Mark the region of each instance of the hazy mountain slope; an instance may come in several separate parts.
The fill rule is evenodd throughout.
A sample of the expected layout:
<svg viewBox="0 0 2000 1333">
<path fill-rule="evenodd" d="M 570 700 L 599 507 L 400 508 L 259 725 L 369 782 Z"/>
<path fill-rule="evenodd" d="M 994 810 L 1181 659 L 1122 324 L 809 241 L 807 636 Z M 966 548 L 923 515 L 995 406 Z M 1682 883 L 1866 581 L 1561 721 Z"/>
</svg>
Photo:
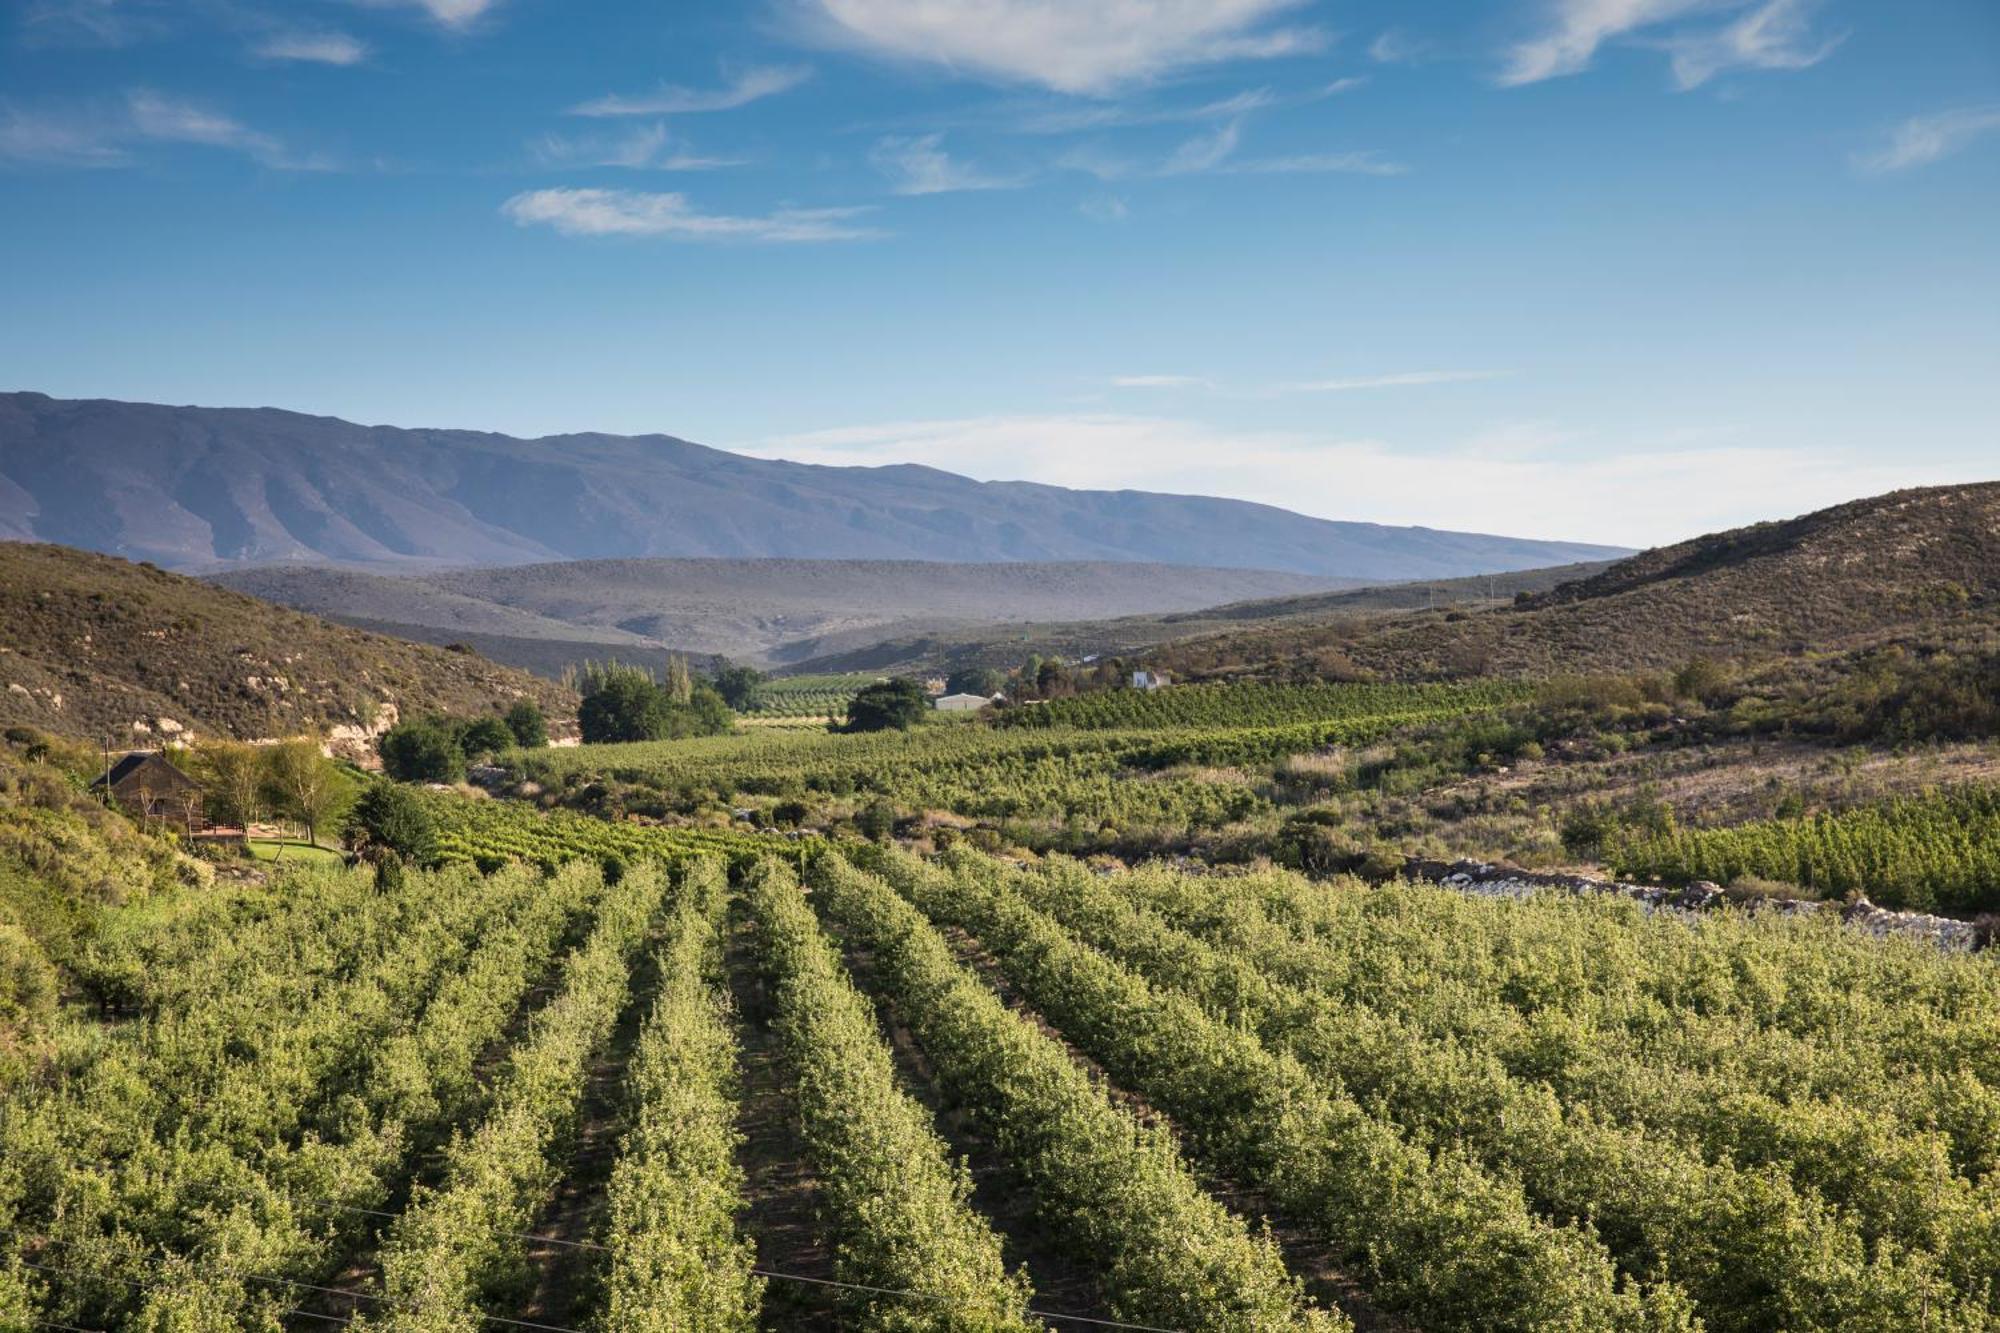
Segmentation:
<svg viewBox="0 0 2000 1333">
<path fill-rule="evenodd" d="M 1501 576 L 1382 585 L 1207 605 L 1193 610 L 1068 621 L 980 625 L 844 643 L 830 637 L 815 655 L 792 664 L 800 672 L 947 670 L 967 666 L 1012 667 L 1031 654 L 1073 660 L 1087 656 L 1129 656 L 1172 641 L 1297 621 L 1317 625 L 1333 619 L 1383 615 L 1420 608 L 1455 608 L 1510 602 L 1518 594 L 1540 592 L 1605 569 L 1607 561 L 1512 572 Z"/>
<path fill-rule="evenodd" d="M 1242 598 L 1325 590 L 1344 581 L 1285 572 L 1189 568 L 1117 562 L 961 564 L 939 562 L 661 559 L 569 562 L 397 577 L 301 568 L 249 569 L 213 576 L 215 581 L 286 605 L 433 642 L 466 641 L 501 660 L 546 672 L 563 662 L 613 654 L 640 660 L 667 649 L 779 663 L 910 634 L 939 632 L 962 625 L 1167 612 Z"/>
<path fill-rule="evenodd" d="M 403 715 L 437 709 L 468 713 L 492 711 L 526 695 L 558 714 L 574 713 L 574 699 L 547 681 L 471 656 L 350 629 L 203 582 L 103 555 L 47 545 L 0 543 L 0 723 L 32 726 L 113 744 L 191 733 L 256 738 L 380 724 L 390 706 Z"/>
<path fill-rule="evenodd" d="M 0 394 L 0 534 L 61 542 L 184 567 L 290 562 L 412 568 L 611 557 L 684 556 L 1025 561 L 1113 560 L 1288 571 L 1369 580 L 1448 576 L 1596 558 L 1613 551 L 1585 545 L 1321 520 L 1246 502 L 1130 491 L 1097 492 L 1013 482 L 981 483 L 926 467 L 836 468 L 741 457 L 665 436 L 564 435 L 531 441 L 469 431 L 393 429 L 275 410 L 176 407 Z"/>
<path fill-rule="evenodd" d="M 1354 619 L 1261 628 L 1180 643 L 1163 652 L 1185 669 L 1266 671 L 1292 668 L 1303 662 L 1344 663 L 1388 674 L 1553 673 L 1671 667 L 1698 655 L 1741 660 L 1836 652 L 1895 637 L 1914 641 L 2000 632 L 2000 482 L 1895 492 L 1781 522 L 1756 525 L 1650 551 L 1510 607 L 1454 615 L 1417 613 L 1391 619 Z"/>
</svg>

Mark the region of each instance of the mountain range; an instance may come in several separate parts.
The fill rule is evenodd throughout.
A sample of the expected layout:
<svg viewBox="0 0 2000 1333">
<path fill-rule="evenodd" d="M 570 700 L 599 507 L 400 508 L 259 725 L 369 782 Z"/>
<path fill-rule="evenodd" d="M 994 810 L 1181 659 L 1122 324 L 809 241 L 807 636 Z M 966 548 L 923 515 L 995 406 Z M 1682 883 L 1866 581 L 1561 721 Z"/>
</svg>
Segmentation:
<svg viewBox="0 0 2000 1333">
<path fill-rule="evenodd" d="M 921 465 L 833 467 L 741 456 L 664 435 L 569 434 L 529 440 L 475 431 L 384 428 L 272 409 L 224 409 L 54 398 L 28 392 L 0 394 L 0 539 L 62 543 L 190 571 L 284 563 L 399 571 L 647 556 L 976 562 L 1114 561 L 1268 570 L 1374 582 L 1458 576 L 1600 559 L 1624 552 L 1605 546 L 1319 519 L 1244 501 L 1132 491 L 1086 491 L 1022 482 L 981 482 Z"/>
</svg>

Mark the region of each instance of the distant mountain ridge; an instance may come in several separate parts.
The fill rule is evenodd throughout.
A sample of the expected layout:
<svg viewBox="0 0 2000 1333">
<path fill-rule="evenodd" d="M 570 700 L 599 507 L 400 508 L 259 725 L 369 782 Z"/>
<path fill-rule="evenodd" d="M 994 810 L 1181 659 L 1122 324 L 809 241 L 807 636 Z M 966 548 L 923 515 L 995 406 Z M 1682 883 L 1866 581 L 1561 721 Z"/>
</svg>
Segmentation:
<svg viewBox="0 0 2000 1333">
<path fill-rule="evenodd" d="M 744 457 L 663 435 L 572 434 L 529 440 L 472 431 L 372 427 L 273 409 L 177 407 L 0 393 L 0 539 L 64 543 L 189 570 L 283 563 L 409 570 L 599 558 L 710 557 L 950 561 L 1111 561 L 1271 570 L 1370 581 L 1450 577 L 1605 558 L 1623 551 L 1603 546 L 1317 519 L 1251 502 L 1134 491 L 1086 491 L 1022 482 L 980 482 L 924 466 L 832 467 Z"/>
</svg>

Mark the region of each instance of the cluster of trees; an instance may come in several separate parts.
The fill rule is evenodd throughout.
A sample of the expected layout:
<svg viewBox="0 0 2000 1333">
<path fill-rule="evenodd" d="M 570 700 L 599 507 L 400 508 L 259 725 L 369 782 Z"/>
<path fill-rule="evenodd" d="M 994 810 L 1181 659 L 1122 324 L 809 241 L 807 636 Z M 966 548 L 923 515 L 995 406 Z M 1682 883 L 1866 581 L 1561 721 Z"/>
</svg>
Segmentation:
<svg viewBox="0 0 2000 1333">
<path fill-rule="evenodd" d="M 683 658 L 673 658 L 664 682 L 645 668 L 614 662 L 587 664 L 578 682 L 581 695 L 579 725 L 583 741 L 590 744 L 652 741 L 726 733 L 734 724 L 734 714 L 724 694 L 713 683 L 696 677 Z M 744 689 L 754 693 L 755 682 L 746 683 L 738 668 L 730 668 L 730 688 L 745 698 Z"/>
<path fill-rule="evenodd" d="M 929 696 L 916 680 L 897 678 L 869 685 L 849 699 L 845 724 L 835 723 L 831 729 L 851 733 L 862 733 L 892 730 L 907 731 L 927 714 L 931 707 Z"/>
<path fill-rule="evenodd" d="M 266 819 L 293 820 L 302 826 L 310 843 L 317 847 L 320 831 L 338 828 L 358 796 L 358 785 L 341 767 L 325 757 L 316 741 L 301 739 L 268 746 L 222 741 L 204 743 L 173 758 L 204 786 L 204 807 L 213 821 L 245 827 Z"/>
<path fill-rule="evenodd" d="M 377 748 L 386 774 L 399 781 L 452 783 L 463 779 L 468 762 L 512 748 L 537 748 L 548 745 L 547 722 L 541 710 L 531 699 L 518 700 L 506 714 L 467 719 L 433 714 L 397 724 L 379 739 Z"/>
</svg>

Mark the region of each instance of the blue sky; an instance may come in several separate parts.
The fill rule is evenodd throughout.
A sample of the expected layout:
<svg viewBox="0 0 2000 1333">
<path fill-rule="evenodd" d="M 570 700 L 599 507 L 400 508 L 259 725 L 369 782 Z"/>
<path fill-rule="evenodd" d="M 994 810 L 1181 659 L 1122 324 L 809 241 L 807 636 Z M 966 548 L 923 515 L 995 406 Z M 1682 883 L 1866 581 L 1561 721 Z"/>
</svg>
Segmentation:
<svg viewBox="0 0 2000 1333">
<path fill-rule="evenodd" d="M 517 0 L 21 0 L 0 35 L 1 387 L 157 401 L 280 406 L 385 424 L 668 433 L 746 452 L 830 462 L 922 462 L 979 476 L 1237 495 L 1325 516 L 1644 544 L 1908 484 L 2000 477 L 2000 6 L 1982 0 L 1507 0 L 1422 4 L 1256 0 L 753 0 L 738 4 Z"/>
</svg>

